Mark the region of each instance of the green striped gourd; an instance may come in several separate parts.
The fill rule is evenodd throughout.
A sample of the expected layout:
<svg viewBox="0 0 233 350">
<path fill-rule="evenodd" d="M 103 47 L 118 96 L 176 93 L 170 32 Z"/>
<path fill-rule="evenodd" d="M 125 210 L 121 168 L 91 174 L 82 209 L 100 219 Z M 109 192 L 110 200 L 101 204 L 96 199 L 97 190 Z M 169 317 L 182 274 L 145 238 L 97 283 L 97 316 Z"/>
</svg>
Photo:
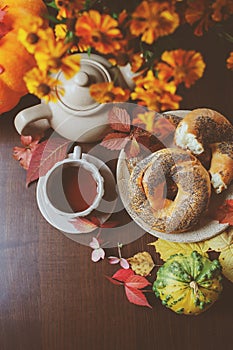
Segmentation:
<svg viewBox="0 0 233 350">
<path fill-rule="evenodd" d="M 162 300 L 162 304 L 176 312 L 191 315 L 196 315 L 204 311 L 214 303 L 218 298 L 222 290 L 221 266 L 218 260 L 214 260 L 212 261 L 196 252 L 195 250 L 189 255 L 177 254 L 170 257 L 158 271 L 157 274 L 157 278 L 153 285 L 153 289 L 156 296 Z"/>
</svg>

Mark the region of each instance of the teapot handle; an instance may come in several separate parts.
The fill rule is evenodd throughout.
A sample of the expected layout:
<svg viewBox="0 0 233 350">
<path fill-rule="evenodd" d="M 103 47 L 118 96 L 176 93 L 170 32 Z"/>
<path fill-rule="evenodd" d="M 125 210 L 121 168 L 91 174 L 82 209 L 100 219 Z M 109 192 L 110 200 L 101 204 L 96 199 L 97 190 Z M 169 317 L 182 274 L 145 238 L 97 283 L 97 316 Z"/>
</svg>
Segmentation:
<svg viewBox="0 0 233 350">
<path fill-rule="evenodd" d="M 52 113 L 48 105 L 42 103 L 25 109 L 18 113 L 15 118 L 14 122 L 16 129 L 17 130 L 19 134 L 25 135 L 29 135 L 33 136 L 33 134 L 37 134 L 50 128 L 50 120 L 52 116 Z"/>
</svg>

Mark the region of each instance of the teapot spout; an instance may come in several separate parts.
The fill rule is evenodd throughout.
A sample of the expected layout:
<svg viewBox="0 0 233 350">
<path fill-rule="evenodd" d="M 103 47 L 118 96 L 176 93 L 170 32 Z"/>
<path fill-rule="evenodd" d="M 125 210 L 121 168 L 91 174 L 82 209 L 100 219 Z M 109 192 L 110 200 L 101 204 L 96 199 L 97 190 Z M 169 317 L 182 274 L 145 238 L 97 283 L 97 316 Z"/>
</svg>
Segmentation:
<svg viewBox="0 0 233 350">
<path fill-rule="evenodd" d="M 118 67 L 128 88 L 132 91 L 133 90 L 135 86 L 135 82 L 134 82 L 133 78 L 137 77 L 139 73 L 134 73 L 131 69 L 131 67 L 129 63 L 128 64 L 124 66 L 120 66 Z"/>
<path fill-rule="evenodd" d="M 46 130 L 50 128 L 50 120 L 52 116 L 52 113 L 48 105 L 42 103 L 35 106 L 30 107 L 23 110 L 17 114 L 14 121 L 15 127 L 18 133 L 25 136 L 29 135 L 31 136 L 35 136 L 39 134 L 41 134 Z"/>
</svg>

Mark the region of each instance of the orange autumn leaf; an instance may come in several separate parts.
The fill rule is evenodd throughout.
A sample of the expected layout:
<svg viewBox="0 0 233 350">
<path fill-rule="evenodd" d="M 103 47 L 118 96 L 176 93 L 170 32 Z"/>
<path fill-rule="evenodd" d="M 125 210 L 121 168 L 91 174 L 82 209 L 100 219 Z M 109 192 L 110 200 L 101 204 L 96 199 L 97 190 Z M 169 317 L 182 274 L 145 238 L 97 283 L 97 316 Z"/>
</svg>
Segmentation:
<svg viewBox="0 0 233 350">
<path fill-rule="evenodd" d="M 28 170 L 31 160 L 32 156 L 38 145 L 40 138 L 39 136 L 33 139 L 32 136 L 21 136 L 21 143 L 23 147 L 17 147 L 17 146 L 13 148 L 13 157 L 14 159 L 19 161 L 21 166 L 26 170 Z"/>
<path fill-rule="evenodd" d="M 222 206 L 220 206 L 214 215 L 214 219 L 218 220 L 221 223 L 228 223 L 228 224 L 233 226 L 233 199 L 228 199 L 230 200 L 226 200 Z"/>
<path fill-rule="evenodd" d="M 169 81 L 173 79 L 175 84 L 178 85 L 183 82 L 188 89 L 197 80 L 201 78 L 203 74 L 206 65 L 201 54 L 192 50 L 188 51 L 180 49 L 171 51 L 165 51 L 162 55 L 160 60 L 164 61 L 157 64 L 158 76 L 161 80 Z"/>
</svg>

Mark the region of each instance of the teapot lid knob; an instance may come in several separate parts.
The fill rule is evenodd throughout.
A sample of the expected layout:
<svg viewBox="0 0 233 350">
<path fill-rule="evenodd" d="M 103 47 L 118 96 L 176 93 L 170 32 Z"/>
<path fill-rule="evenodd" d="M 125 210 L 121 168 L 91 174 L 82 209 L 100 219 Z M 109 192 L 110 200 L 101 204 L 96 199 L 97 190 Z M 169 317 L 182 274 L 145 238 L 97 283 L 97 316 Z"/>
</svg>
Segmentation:
<svg viewBox="0 0 233 350">
<path fill-rule="evenodd" d="M 57 77 L 63 84 L 65 92 L 64 94 L 60 94 L 58 90 L 58 96 L 61 103 L 65 106 L 75 111 L 86 114 L 93 113 L 95 109 L 100 108 L 102 105 L 94 99 L 90 93 L 89 88 L 91 84 L 106 82 L 111 82 L 112 80 L 109 70 L 109 66 L 105 64 L 105 60 L 94 54 L 90 57 L 86 54 L 81 54 L 80 69 L 71 79 L 67 79 L 62 71 L 59 72 Z"/>
<path fill-rule="evenodd" d="M 77 73 L 75 77 L 75 82 L 78 86 L 83 87 L 88 86 L 89 82 L 89 76 L 86 72 L 82 71 L 81 71 Z"/>
</svg>

